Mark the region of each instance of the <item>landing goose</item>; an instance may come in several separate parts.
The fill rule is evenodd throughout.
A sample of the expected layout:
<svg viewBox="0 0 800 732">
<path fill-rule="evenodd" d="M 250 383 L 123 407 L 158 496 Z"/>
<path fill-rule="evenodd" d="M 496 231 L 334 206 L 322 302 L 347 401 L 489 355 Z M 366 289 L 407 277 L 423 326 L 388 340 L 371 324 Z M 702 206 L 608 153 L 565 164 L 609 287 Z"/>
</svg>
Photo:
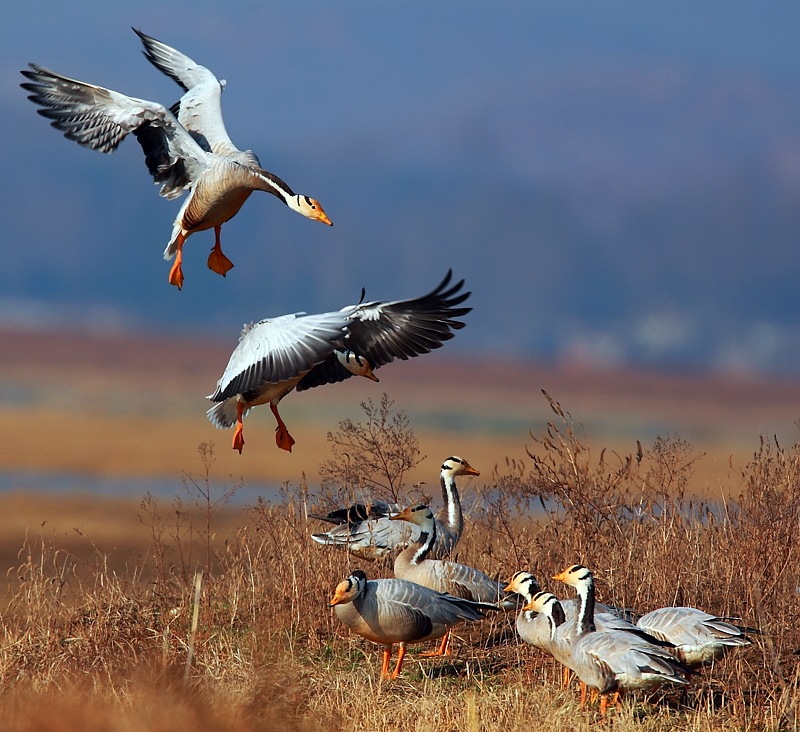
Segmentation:
<svg viewBox="0 0 800 732">
<path fill-rule="evenodd" d="M 219 429 L 236 426 L 232 447 L 241 453 L 244 443 L 242 418 L 254 406 L 269 404 L 277 422 L 276 440 L 277 446 L 290 452 L 294 442 L 278 412 L 278 403 L 294 389 L 301 391 L 321 385 L 339 382 L 357 374 L 378 382 L 373 370 L 398 358 L 403 360 L 426 353 L 439 347 L 465 324 L 457 319 L 469 312 L 471 308 L 456 307 L 469 298 L 470 292 L 460 292 L 464 279 L 450 286 L 453 271 L 449 270 L 439 286 L 427 295 L 410 300 L 362 302 L 347 306 L 339 311 L 310 316 L 298 313 L 263 320 L 245 327 L 214 392 L 206 398 L 218 404 L 207 411 L 208 419 Z"/>
<path fill-rule="evenodd" d="M 436 525 L 433 514 L 429 508 L 421 503 L 410 507 L 391 517 L 392 521 L 407 521 L 419 527 L 420 533 L 416 542 L 401 552 L 396 558 L 394 564 L 394 574 L 399 578 L 409 580 L 438 591 L 480 602 L 496 604 L 499 609 L 510 610 L 517 608 L 520 604 L 516 599 L 504 594 L 502 584 L 475 568 L 454 561 L 431 558 L 431 551 L 436 542 Z M 437 651 L 429 655 L 446 655 L 448 648 L 449 634 L 445 634 Z"/>
<path fill-rule="evenodd" d="M 86 147 L 106 153 L 113 152 L 130 132 L 136 136 L 144 152 L 148 171 L 160 187 L 160 194 L 170 200 L 189 192 L 174 222 L 171 239 L 164 252 L 164 259 L 175 259 L 168 281 L 179 288 L 183 285 L 182 250 L 185 240 L 195 232 L 214 228 L 215 244 L 208 259 L 209 268 L 224 276 L 234 265 L 222 252 L 220 241 L 221 226 L 236 214 L 253 191 L 260 190 L 274 195 L 292 210 L 308 218 L 332 225 L 318 201 L 296 193 L 281 179 L 262 168 L 253 151 L 239 151 L 228 137 L 222 118 L 221 97 L 223 85 L 212 72 L 176 50 L 134 29 L 144 45 L 147 59 L 181 86 L 186 93 L 171 110 L 158 103 L 130 97 L 112 90 L 70 78 L 35 64 L 20 72 L 30 81 L 20 85 L 31 94 L 27 97 L 41 108 L 37 110 L 68 138 Z"/>
<path fill-rule="evenodd" d="M 338 524 L 329 531 L 312 534 L 312 539 L 321 544 L 344 548 L 357 556 L 368 559 L 378 559 L 406 546 L 419 538 L 420 530 L 418 526 L 405 522 L 391 521 L 390 516 L 402 510 L 399 505 L 376 500 L 365 504 L 361 503 L 333 511 L 325 515 L 310 514 L 309 517 Z M 444 506 L 434 517 L 436 528 L 436 542 L 431 551 L 432 556 L 439 558 L 451 555 L 462 533 L 464 524 L 460 498 L 455 478 L 461 476 L 480 476 L 479 472 L 464 459 L 454 455 L 445 459 L 441 465 L 440 478 Z"/>
<path fill-rule="evenodd" d="M 369 580 L 363 570 L 355 570 L 337 586 L 330 603 L 340 621 L 361 636 L 384 647 L 381 678 L 396 678 L 401 671 L 407 644 L 440 638 L 455 624 L 463 620 L 480 620 L 487 611 L 497 609 L 492 606 L 440 593 L 412 582 L 394 578 Z M 399 643 L 400 647 L 394 671 L 388 673 L 393 645 Z"/>
<path fill-rule="evenodd" d="M 616 701 L 622 692 L 637 689 L 651 690 L 666 684 L 685 685 L 691 671 L 676 658 L 668 648 L 656 645 L 630 632 L 615 630 L 597 631 L 594 621 L 595 590 L 592 573 L 584 565 L 573 565 L 552 578 L 576 588 L 579 600 L 578 617 L 573 625 L 564 631 L 568 644 L 568 656 L 561 661 L 574 671 L 585 685 L 597 690 L 601 696 L 601 714 L 605 715 L 609 694 L 614 693 Z M 556 635 L 558 626 L 566 623 L 563 609 L 554 596 L 542 592 L 535 597 L 530 609 L 547 612 Z M 583 692 L 582 703 L 586 700 Z"/>
</svg>

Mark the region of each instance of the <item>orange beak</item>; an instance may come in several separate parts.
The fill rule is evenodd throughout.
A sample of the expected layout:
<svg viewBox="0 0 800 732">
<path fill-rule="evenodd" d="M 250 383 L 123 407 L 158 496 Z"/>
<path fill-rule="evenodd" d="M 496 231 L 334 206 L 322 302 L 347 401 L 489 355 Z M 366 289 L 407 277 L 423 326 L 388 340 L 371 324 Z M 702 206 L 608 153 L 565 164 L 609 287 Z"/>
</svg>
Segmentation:
<svg viewBox="0 0 800 732">
<path fill-rule="evenodd" d="M 566 568 L 565 570 L 558 574 L 553 576 L 552 579 L 563 582 L 567 582 L 568 575 L 568 571 Z"/>
<path fill-rule="evenodd" d="M 390 520 L 409 520 L 411 516 L 411 507 L 408 507 L 401 512 L 390 517 Z"/>
<path fill-rule="evenodd" d="M 335 589 L 333 596 L 329 604 L 329 608 L 335 606 L 339 604 L 343 601 L 345 595 L 348 588 L 348 583 L 345 581 L 339 584 Z"/>
</svg>

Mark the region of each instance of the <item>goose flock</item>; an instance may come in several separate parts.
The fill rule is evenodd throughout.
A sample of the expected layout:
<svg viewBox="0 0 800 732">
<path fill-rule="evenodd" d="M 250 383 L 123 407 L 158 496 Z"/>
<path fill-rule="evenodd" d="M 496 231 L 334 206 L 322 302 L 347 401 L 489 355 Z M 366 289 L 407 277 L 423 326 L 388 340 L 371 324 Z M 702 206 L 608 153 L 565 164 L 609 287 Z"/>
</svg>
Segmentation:
<svg viewBox="0 0 800 732">
<path fill-rule="evenodd" d="M 617 706 L 624 692 L 686 687 L 700 667 L 713 664 L 731 649 L 751 645 L 747 634 L 758 631 L 737 624 L 738 618 L 718 617 L 692 607 L 664 607 L 642 614 L 596 601 L 593 575 L 587 567 L 576 563 L 552 577 L 575 590 L 577 597 L 559 600 L 555 594 L 543 591 L 533 574 L 524 570 L 515 572 L 507 583 L 500 583 L 479 569 L 452 560 L 464 526 L 460 496 L 454 479 L 460 475 L 480 475 L 463 457 L 448 457 L 442 464 L 440 474 L 445 507 L 437 516 L 423 503 L 406 507 L 378 500 L 342 507 L 327 514 L 309 514 L 309 518 L 337 524 L 333 530 L 311 535 L 320 544 L 344 549 L 361 558 L 378 559 L 394 554 L 394 578 L 367 580 L 363 570 L 355 570 L 337 586 L 331 604 L 339 620 L 355 633 L 384 647 L 381 678 L 396 678 L 402 667 L 406 645 L 441 638 L 437 649 L 422 656 L 448 655 L 450 629 L 462 620 L 476 621 L 494 612 L 518 610 L 515 626 L 521 640 L 550 654 L 564 667 L 564 686 L 572 673 L 581 681 L 581 705 L 585 705 L 589 688 L 600 697 L 600 715 L 605 716 L 610 701 Z M 400 644 L 400 656 L 393 672 L 388 669 L 393 645 Z M 412 525 L 417 531 L 401 533 L 390 528 L 393 522 Z M 456 614 L 452 607 L 459 602 L 462 612 L 468 607 L 471 612 Z M 446 543 L 436 542 L 440 530 L 448 537 Z"/>
<path fill-rule="evenodd" d="M 383 647 L 381 678 L 395 678 L 401 673 L 408 644 L 441 640 L 432 655 L 447 655 L 451 628 L 462 621 L 477 622 L 491 613 L 517 611 L 516 628 L 521 640 L 552 655 L 582 682 L 582 704 L 589 688 L 599 694 L 601 714 L 626 691 L 686 686 L 700 667 L 714 663 L 731 649 L 750 645 L 745 627 L 692 607 L 667 607 L 640 615 L 596 601 L 593 575 L 587 567 L 574 564 L 552 578 L 575 589 L 578 597 L 559 600 L 555 594 L 543 591 L 533 574 L 519 570 L 506 582 L 455 560 L 454 554 L 465 525 L 456 477 L 481 475 L 466 459 L 450 455 L 441 465 L 440 480 L 444 505 L 436 515 L 426 504 L 405 506 L 376 499 L 309 516 L 334 527 L 311 535 L 315 542 L 370 560 L 394 558 L 394 577 L 370 579 L 358 568 L 336 586 L 330 604 L 340 622 L 357 634 Z M 213 228 L 216 240 L 208 258 L 208 268 L 224 277 L 234 266 L 221 247 L 221 226 L 237 214 L 253 190 L 271 193 L 294 212 L 330 226 L 331 220 L 316 199 L 294 192 L 281 178 L 263 168 L 254 152 L 238 150 L 226 133 L 221 108 L 222 83 L 212 72 L 170 46 L 135 29 L 148 61 L 182 87 L 183 95 L 171 108 L 62 75 L 34 63 L 22 72 L 28 97 L 65 137 L 99 152 L 110 153 L 132 132 L 144 151 L 146 165 L 162 196 L 171 200 L 188 194 L 177 215 L 163 258 L 174 259 L 168 282 L 180 289 L 184 286 L 183 246 L 191 234 Z M 436 288 L 422 296 L 394 301 L 366 301 L 363 289 L 359 302 L 331 312 L 286 314 L 246 324 L 213 393 L 207 417 L 216 428 L 234 428 L 232 447 L 241 454 L 244 446 L 243 417 L 254 407 L 268 403 L 276 421 L 276 445 L 290 453 L 295 442 L 277 408 L 286 395 L 358 376 L 378 382 L 375 370 L 384 365 L 429 353 L 453 337 L 471 308 L 462 306 L 470 294 L 449 270 Z M 400 645 L 397 661 L 390 671 L 393 645 Z"/>
</svg>

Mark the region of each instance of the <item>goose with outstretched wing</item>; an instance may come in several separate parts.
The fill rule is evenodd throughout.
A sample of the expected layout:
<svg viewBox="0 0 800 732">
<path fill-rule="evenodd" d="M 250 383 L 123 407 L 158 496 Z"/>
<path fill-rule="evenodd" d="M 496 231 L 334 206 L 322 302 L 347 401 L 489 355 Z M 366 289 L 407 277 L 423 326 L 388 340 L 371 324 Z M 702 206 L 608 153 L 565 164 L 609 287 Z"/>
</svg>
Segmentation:
<svg viewBox="0 0 800 732">
<path fill-rule="evenodd" d="M 145 46 L 145 56 L 158 68 L 178 82 L 186 93 L 171 110 L 158 103 L 128 96 L 107 88 L 73 79 L 36 64 L 21 72 L 28 80 L 20 86 L 30 93 L 28 98 L 40 107 L 38 111 L 68 138 L 86 147 L 105 153 L 112 153 L 127 135 L 134 134 L 143 149 L 147 166 L 163 197 L 171 200 L 189 192 L 174 222 L 171 239 L 164 252 L 164 259 L 175 259 L 168 281 L 180 289 L 183 285 L 182 256 L 184 242 L 193 233 L 214 228 L 216 243 L 208 258 L 208 267 L 223 276 L 234 266 L 221 250 L 220 235 L 222 225 L 236 215 L 253 191 L 258 190 L 273 194 L 292 210 L 308 218 L 330 225 L 331 221 L 315 199 L 295 193 L 284 181 L 263 168 L 253 151 L 239 151 L 227 135 L 222 117 L 221 96 L 223 85 L 212 72 L 171 47 L 134 29 Z M 109 227 L 109 238 L 113 238 L 113 228 Z"/>
<path fill-rule="evenodd" d="M 295 443 L 278 411 L 278 404 L 289 392 L 341 381 L 355 374 L 378 382 L 373 370 L 396 359 L 404 360 L 427 353 L 439 347 L 465 325 L 459 319 L 472 309 L 459 307 L 472 293 L 462 291 L 463 279 L 451 286 L 452 274 L 450 269 L 439 286 L 429 293 L 417 298 L 387 302 L 363 302 L 343 308 L 339 311 L 311 316 L 301 313 L 267 319 L 245 327 L 215 390 L 208 398 L 217 404 L 207 411 L 208 419 L 218 428 L 236 427 L 232 447 L 241 453 L 244 444 L 243 417 L 254 406 L 269 404 L 277 422 L 276 442 L 279 447 L 290 452 Z M 315 334 L 307 327 L 318 320 L 336 324 L 336 328 L 323 334 Z"/>
</svg>

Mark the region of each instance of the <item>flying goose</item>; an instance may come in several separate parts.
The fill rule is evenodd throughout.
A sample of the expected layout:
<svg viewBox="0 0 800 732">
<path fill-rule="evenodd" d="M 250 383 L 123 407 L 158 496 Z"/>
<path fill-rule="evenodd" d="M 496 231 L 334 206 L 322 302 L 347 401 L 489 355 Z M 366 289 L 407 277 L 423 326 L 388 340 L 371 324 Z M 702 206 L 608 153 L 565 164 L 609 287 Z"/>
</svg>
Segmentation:
<svg viewBox="0 0 800 732">
<path fill-rule="evenodd" d="M 321 544 L 341 547 L 362 558 L 375 559 L 383 557 L 418 540 L 420 528 L 412 523 L 391 521 L 390 516 L 401 511 L 400 505 L 375 500 L 367 504 L 359 503 L 323 515 L 309 514 L 310 517 L 337 524 L 335 528 L 325 532 L 312 534 L 312 539 Z M 462 475 L 479 476 L 479 472 L 464 459 L 456 456 L 452 456 L 445 459 L 441 467 L 440 478 L 444 506 L 434 517 L 436 528 L 436 542 L 431 551 L 432 556 L 440 558 L 451 554 L 461 536 L 464 523 L 459 494 L 455 478 Z"/>
<path fill-rule="evenodd" d="M 443 594 L 409 581 L 394 578 L 369 580 L 362 570 L 354 570 L 346 579 L 339 583 L 330 602 L 339 620 L 359 635 L 384 647 L 381 678 L 396 678 L 401 671 L 407 644 L 443 637 L 451 626 L 462 620 L 480 620 L 486 611 L 498 609 L 493 606 Z M 394 670 L 389 674 L 392 646 L 397 643 L 401 644 Z"/>
<path fill-rule="evenodd" d="M 113 152 L 130 132 L 136 136 L 144 152 L 148 171 L 160 187 L 160 195 L 170 200 L 189 192 L 174 222 L 171 239 L 164 252 L 164 259 L 175 259 L 168 281 L 180 289 L 183 285 L 182 250 L 185 240 L 195 232 L 214 228 L 215 244 L 208 259 L 209 268 L 224 276 L 234 265 L 222 252 L 220 241 L 221 226 L 236 214 L 253 191 L 260 190 L 273 194 L 292 210 L 308 218 L 332 225 L 318 201 L 296 193 L 281 179 L 262 168 L 253 151 L 239 151 L 228 137 L 222 118 L 221 97 L 223 85 L 212 72 L 176 50 L 134 29 L 144 45 L 147 59 L 181 86 L 186 92 L 171 110 L 158 103 L 127 96 L 115 91 L 67 77 L 35 64 L 20 73 L 31 81 L 21 84 L 22 88 L 31 93 L 28 98 L 41 107 L 38 111 L 68 138 L 86 147 L 106 153 Z"/>
<path fill-rule="evenodd" d="M 637 689 L 651 690 L 666 684 L 686 685 L 690 669 L 683 664 L 665 647 L 656 645 L 630 632 L 609 629 L 598 632 L 594 622 L 595 588 L 592 573 L 584 565 L 573 565 L 552 578 L 576 588 L 579 600 L 578 617 L 573 625 L 564 631 L 568 645 L 568 655 L 561 661 L 574 671 L 584 684 L 597 690 L 601 696 L 601 715 L 605 714 L 609 694 L 613 693 L 617 702 L 622 692 Z M 566 623 L 564 612 L 556 598 L 548 593 L 539 593 L 527 608 L 546 613 L 551 622 L 554 636 L 558 637 L 558 626 Z M 585 702 L 585 689 L 581 701 Z"/>
<path fill-rule="evenodd" d="M 475 601 L 494 604 L 503 610 L 513 610 L 521 604 L 516 599 L 504 594 L 502 584 L 477 569 L 454 561 L 431 558 L 431 553 L 436 541 L 437 529 L 433 514 L 429 508 L 421 503 L 410 507 L 391 517 L 392 521 L 407 521 L 419 527 L 420 533 L 416 542 L 397 555 L 394 564 L 394 574 L 399 578 L 409 580 L 438 591 Z M 438 650 L 428 655 L 445 655 L 448 651 L 449 634 L 445 634 Z"/>
<path fill-rule="evenodd" d="M 740 619 L 718 617 L 692 607 L 664 607 L 649 612 L 639 618 L 635 624 L 654 636 L 670 642 L 675 646 L 673 653 L 687 666 L 694 669 L 704 665 L 710 664 L 719 659 L 732 648 L 750 645 L 746 632 L 754 632 L 753 629 L 742 627 L 727 621 Z"/>
<path fill-rule="evenodd" d="M 277 422 L 276 444 L 289 452 L 295 442 L 278 412 L 278 403 L 294 389 L 301 391 L 321 385 L 339 382 L 357 374 L 378 382 L 373 370 L 398 358 L 403 360 L 426 353 L 439 347 L 465 324 L 457 319 L 469 312 L 471 308 L 456 307 L 469 298 L 470 292 L 460 292 L 464 279 L 450 286 L 453 271 L 449 270 L 442 281 L 431 293 L 414 299 L 385 302 L 363 302 L 364 291 L 359 304 L 346 306 L 339 311 L 314 315 L 298 313 L 267 319 L 245 326 L 215 391 L 206 398 L 218 403 L 207 412 L 209 420 L 219 429 L 236 426 L 232 447 L 241 453 L 244 444 L 243 417 L 254 406 L 269 404 Z"/>
</svg>

